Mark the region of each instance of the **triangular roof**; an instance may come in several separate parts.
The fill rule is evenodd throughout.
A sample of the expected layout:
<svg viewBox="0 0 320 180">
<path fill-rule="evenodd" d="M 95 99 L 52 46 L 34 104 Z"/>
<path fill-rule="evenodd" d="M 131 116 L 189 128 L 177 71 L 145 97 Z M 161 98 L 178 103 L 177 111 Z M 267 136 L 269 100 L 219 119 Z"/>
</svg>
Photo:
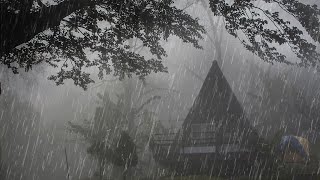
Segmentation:
<svg viewBox="0 0 320 180">
<path fill-rule="evenodd" d="M 212 162 L 216 162 L 216 156 L 220 160 L 224 161 L 225 159 L 224 154 L 231 153 L 231 155 L 227 158 L 239 158 L 239 154 L 235 156 L 230 156 L 234 153 L 249 153 L 256 152 L 255 146 L 259 139 L 258 135 L 246 119 L 241 105 L 233 92 L 216 61 L 214 61 L 204 82 L 199 93 L 182 126 L 182 129 L 176 135 L 175 140 L 171 141 L 164 137 L 159 140 L 152 139 L 150 146 L 156 160 L 157 161 L 168 167 L 174 168 L 178 171 L 185 170 L 185 163 L 188 162 L 192 171 L 196 171 L 200 168 L 199 172 L 207 168 L 202 167 L 204 158 L 209 164 L 204 166 L 210 167 L 207 170 L 215 166 Z M 212 123 L 213 121 L 216 127 L 215 130 L 209 129 L 207 133 L 203 133 L 205 137 L 193 137 L 191 130 L 192 124 Z M 207 131 L 207 129 L 203 130 L 201 126 L 201 131 Z M 207 161 L 207 158 L 211 159 Z M 232 164 L 237 161 L 232 162 Z M 220 163 L 218 163 L 220 168 Z"/>
<path fill-rule="evenodd" d="M 252 129 L 250 123 L 246 120 L 243 108 L 236 97 L 221 70 L 218 65 L 217 61 L 214 61 L 211 67 L 203 84 L 199 93 L 182 126 L 184 132 L 188 133 L 192 124 L 213 123 L 220 128 L 223 127 L 225 132 L 228 128 L 230 132 L 235 130 L 242 131 L 246 130 L 245 134 Z"/>
</svg>

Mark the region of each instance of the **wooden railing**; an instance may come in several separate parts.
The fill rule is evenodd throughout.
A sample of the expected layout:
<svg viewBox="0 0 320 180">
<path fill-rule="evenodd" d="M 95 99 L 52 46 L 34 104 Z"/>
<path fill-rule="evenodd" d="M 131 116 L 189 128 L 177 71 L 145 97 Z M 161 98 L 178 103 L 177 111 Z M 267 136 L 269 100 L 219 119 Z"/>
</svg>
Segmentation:
<svg viewBox="0 0 320 180">
<path fill-rule="evenodd" d="M 183 137 L 186 139 L 183 139 L 182 134 L 178 132 L 178 133 L 157 134 L 153 134 L 153 140 L 155 144 L 164 145 L 165 147 L 165 145 L 169 146 L 170 145 L 179 143 L 182 146 L 188 146 L 192 145 L 196 146 L 217 144 L 218 143 L 226 144 L 230 143 L 232 144 L 237 143 L 241 143 L 234 137 L 228 136 L 224 137 L 220 137 L 220 141 L 218 141 L 218 139 L 216 131 L 206 131 L 204 132 L 192 132 L 192 135 L 188 137 Z M 199 137 L 197 137 L 198 135 L 199 133 Z M 200 136 L 204 135 L 203 136 L 203 137 Z"/>
<path fill-rule="evenodd" d="M 201 134 L 199 135 L 204 134 L 204 137 L 187 137 L 187 139 L 183 140 L 182 138 L 182 134 L 176 133 L 158 134 L 153 134 L 153 140 L 155 144 L 166 146 L 167 145 L 171 145 L 174 143 L 181 143 L 181 145 L 201 145 L 212 144 L 216 143 L 216 137 L 215 139 L 216 132 L 212 131 L 208 131 L 206 132 L 193 132 L 193 134 Z"/>
<path fill-rule="evenodd" d="M 171 146 L 177 138 L 178 134 L 179 133 L 167 133 L 165 134 L 153 134 L 153 140 L 155 144 L 166 146 Z"/>
</svg>

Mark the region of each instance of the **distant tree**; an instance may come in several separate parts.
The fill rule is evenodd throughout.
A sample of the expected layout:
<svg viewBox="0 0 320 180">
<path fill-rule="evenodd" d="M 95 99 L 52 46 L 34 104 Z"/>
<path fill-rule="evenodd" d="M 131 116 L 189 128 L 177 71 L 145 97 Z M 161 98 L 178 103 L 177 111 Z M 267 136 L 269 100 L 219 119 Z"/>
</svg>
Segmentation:
<svg viewBox="0 0 320 180">
<path fill-rule="evenodd" d="M 271 67 L 269 67 L 265 73 L 263 70 L 256 65 L 252 65 L 251 69 L 257 76 L 251 79 L 252 80 L 251 84 L 256 84 L 248 93 L 251 101 L 250 102 L 255 104 L 251 112 L 252 118 L 258 120 L 258 126 L 263 129 L 263 133 L 267 133 L 271 136 L 280 129 L 286 129 L 285 133 L 293 134 L 301 136 L 308 131 L 317 131 L 320 127 L 318 118 L 319 116 L 319 110 L 320 105 L 319 101 L 320 97 L 315 87 L 310 87 L 310 93 L 307 92 L 305 88 L 298 83 L 294 83 L 290 78 L 290 71 L 283 71 L 275 75 L 271 73 Z M 255 88 L 259 86 L 260 88 Z"/>
<path fill-rule="evenodd" d="M 104 174 L 104 170 L 107 164 L 112 163 L 113 161 L 113 156 L 115 155 L 113 149 L 114 148 L 105 141 L 97 140 L 93 140 L 90 145 L 87 149 L 87 153 L 92 156 L 98 160 L 99 170 L 99 176 L 102 180 Z"/>
<path fill-rule="evenodd" d="M 122 132 L 121 135 L 119 142 L 118 142 L 114 152 L 115 157 L 114 158 L 114 164 L 120 166 L 124 168 L 123 175 L 123 180 L 125 180 L 128 169 L 137 165 L 138 161 L 138 157 L 135 144 L 127 132 Z"/>
<path fill-rule="evenodd" d="M 124 81 L 122 82 L 124 91 L 122 92 L 115 93 L 116 98 L 115 102 L 110 96 L 110 92 L 106 91 L 102 94 L 98 93 L 97 96 L 99 100 L 98 103 L 98 107 L 96 107 L 94 116 L 92 121 L 86 120 L 79 124 L 80 123 L 69 122 L 68 129 L 73 133 L 77 134 L 82 137 L 84 141 L 88 144 L 87 152 L 98 161 L 99 169 L 99 175 L 101 178 L 105 175 L 104 171 L 108 164 L 119 166 L 124 169 L 124 177 L 128 172 L 128 168 L 136 166 L 139 161 L 134 157 L 129 157 L 132 158 L 129 164 L 123 162 L 128 156 L 129 151 L 135 156 L 141 155 L 141 154 L 148 142 L 151 129 L 154 125 L 152 123 L 152 112 L 147 110 L 147 105 L 161 97 L 159 96 L 152 96 L 149 98 L 144 99 L 142 94 L 138 95 L 138 101 L 132 101 L 136 98 L 132 91 L 131 84 Z M 136 138 L 133 140 L 130 138 L 132 137 Z M 142 102 L 139 101 L 143 98 Z M 136 124 L 137 120 L 139 123 Z"/>
<path fill-rule="evenodd" d="M 161 39 L 167 40 L 172 35 L 179 37 L 182 41 L 193 44 L 197 49 L 202 47 L 197 43 L 205 32 L 204 27 L 198 23 L 198 19 L 194 19 L 183 10 L 175 7 L 173 0 L 144 0 L 140 1 L 114 0 L 66 0 L 58 1 L 57 5 L 45 5 L 39 0 L 2 0 L 0 17 L 1 30 L 0 34 L 1 40 L 1 63 L 8 66 L 17 74 L 19 68 L 30 69 L 36 64 L 45 63 L 54 67 L 59 67 L 58 73 L 48 78 L 62 85 L 66 79 L 70 79 L 86 90 L 88 84 L 93 82 L 86 68 L 97 67 L 99 71 L 99 78 L 111 73 L 121 79 L 127 76 L 130 77 L 134 74 L 142 78 L 153 72 L 166 72 L 167 70 L 163 65 L 161 60 L 167 53 L 160 44 Z M 271 12 L 266 8 L 255 6 L 256 0 L 242 0 L 228 3 L 224 0 L 208 0 L 210 8 L 214 15 L 223 17 L 227 32 L 236 38 L 238 38 L 245 48 L 258 56 L 263 60 L 269 62 L 280 62 L 290 64 L 296 64 L 300 66 L 318 66 L 319 55 L 316 51 L 316 46 L 305 39 L 303 31 L 289 22 L 280 17 L 279 12 Z M 267 4 L 275 4 L 284 12 L 296 19 L 315 42 L 319 42 L 319 16 L 320 12 L 317 6 L 306 5 L 297 0 L 262 0 Z M 147 59 L 138 53 L 130 51 L 130 45 L 127 41 L 135 37 L 141 45 L 148 48 L 154 58 Z M 289 61 L 275 46 L 287 44 L 301 61 L 297 63 Z M 88 58 L 88 52 L 95 54 L 97 58 Z"/>
<path fill-rule="evenodd" d="M 89 154 L 98 160 L 99 170 L 99 176 L 102 180 L 104 176 L 104 171 L 107 164 L 113 164 L 119 166 L 123 168 L 123 178 L 125 179 L 128 169 L 137 165 L 138 161 L 138 158 L 135 144 L 127 132 L 123 131 L 120 135 L 120 137 L 118 141 L 112 144 L 111 144 L 106 140 L 96 139 L 92 138 L 87 149 L 87 153 Z M 83 125 L 77 125 L 70 123 L 70 129 L 71 131 L 80 133 L 83 137 L 89 131 L 84 129 Z"/>
</svg>

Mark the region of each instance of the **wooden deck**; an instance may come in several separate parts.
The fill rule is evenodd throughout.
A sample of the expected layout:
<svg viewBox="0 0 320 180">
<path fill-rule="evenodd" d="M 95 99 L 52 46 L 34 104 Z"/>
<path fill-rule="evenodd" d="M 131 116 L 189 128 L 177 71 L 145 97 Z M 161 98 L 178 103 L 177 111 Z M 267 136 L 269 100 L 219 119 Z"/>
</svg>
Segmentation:
<svg viewBox="0 0 320 180">
<path fill-rule="evenodd" d="M 254 160 L 250 150 L 243 148 L 236 144 L 222 144 L 218 146 L 214 145 L 216 141 L 211 138 L 190 138 L 187 144 L 182 141 L 178 134 L 171 133 L 167 135 L 158 134 L 154 135 L 150 143 L 150 147 L 153 153 L 154 158 L 159 164 L 180 174 L 184 174 L 188 173 L 193 174 L 232 174 L 240 174 L 249 171 L 249 167 Z"/>
</svg>

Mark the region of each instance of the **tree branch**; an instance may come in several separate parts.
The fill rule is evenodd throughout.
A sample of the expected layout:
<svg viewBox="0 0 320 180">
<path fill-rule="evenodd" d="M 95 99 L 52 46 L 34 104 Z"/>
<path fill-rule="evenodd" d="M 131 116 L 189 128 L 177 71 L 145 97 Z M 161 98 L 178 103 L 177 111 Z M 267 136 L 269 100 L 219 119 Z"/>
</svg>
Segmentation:
<svg viewBox="0 0 320 180">
<path fill-rule="evenodd" d="M 30 10 L 26 12 L 21 11 L 21 13 L 8 12 L 8 11 L 1 12 L 0 23 L 1 28 L 0 37 L 1 38 L 0 53 L 1 56 L 5 54 L 10 52 L 14 48 L 30 40 L 39 33 L 44 31 L 49 28 L 59 25 L 62 19 L 74 12 L 78 10 L 98 2 L 90 0 L 66 0 L 56 5 L 49 6 L 45 6 L 40 0 L 37 0 L 38 4 L 40 1 L 42 5 L 40 10 L 35 12 L 31 12 Z"/>
</svg>

